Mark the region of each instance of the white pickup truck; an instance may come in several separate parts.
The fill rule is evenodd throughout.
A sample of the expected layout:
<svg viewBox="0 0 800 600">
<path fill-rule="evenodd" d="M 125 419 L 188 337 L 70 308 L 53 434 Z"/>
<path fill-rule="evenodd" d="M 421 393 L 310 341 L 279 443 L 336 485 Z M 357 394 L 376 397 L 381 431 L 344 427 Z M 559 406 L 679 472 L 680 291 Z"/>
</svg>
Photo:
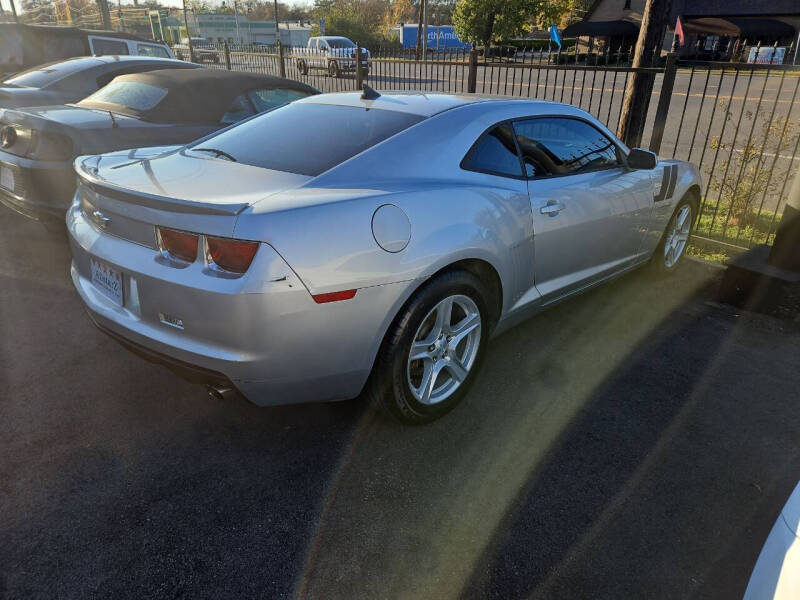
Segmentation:
<svg viewBox="0 0 800 600">
<path fill-rule="evenodd" d="M 309 38 L 306 48 L 293 50 L 292 55 L 296 62 L 298 70 L 301 75 L 306 75 L 312 69 L 325 71 L 332 77 L 338 77 L 344 72 L 355 71 L 356 65 L 355 57 L 357 45 L 348 38 L 339 36 L 318 36 Z M 370 52 L 362 46 L 361 70 L 365 75 L 369 70 Z"/>
</svg>

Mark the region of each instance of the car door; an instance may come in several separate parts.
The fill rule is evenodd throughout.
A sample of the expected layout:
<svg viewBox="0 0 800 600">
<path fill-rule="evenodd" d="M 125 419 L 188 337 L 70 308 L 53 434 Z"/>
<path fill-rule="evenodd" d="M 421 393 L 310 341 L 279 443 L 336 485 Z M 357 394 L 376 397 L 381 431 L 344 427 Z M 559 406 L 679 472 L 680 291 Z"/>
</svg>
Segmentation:
<svg viewBox="0 0 800 600">
<path fill-rule="evenodd" d="M 546 303 L 582 288 L 634 264 L 643 258 L 642 247 L 653 202 L 652 184 L 649 172 L 631 170 L 625 165 L 623 152 L 614 141 L 592 123 L 579 118 L 555 116 L 546 116 L 515 121 L 514 128 L 526 171 L 533 218 L 536 287 Z"/>
</svg>

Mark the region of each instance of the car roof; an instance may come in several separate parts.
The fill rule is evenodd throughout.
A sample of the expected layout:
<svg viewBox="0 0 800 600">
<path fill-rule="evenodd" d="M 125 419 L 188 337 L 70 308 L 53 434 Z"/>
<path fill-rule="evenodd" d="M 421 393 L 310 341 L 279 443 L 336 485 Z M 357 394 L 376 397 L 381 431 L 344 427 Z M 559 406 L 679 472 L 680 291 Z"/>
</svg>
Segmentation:
<svg viewBox="0 0 800 600">
<path fill-rule="evenodd" d="M 77 71 L 83 68 L 92 68 L 103 64 L 120 63 L 128 63 L 132 62 L 145 63 L 157 62 L 169 64 L 181 62 L 175 59 L 160 57 L 129 55 L 101 55 L 99 56 L 86 56 L 72 57 L 49 62 L 33 66 L 27 70 L 34 71 L 44 69 L 59 64 L 68 63 L 72 71 Z"/>
<path fill-rule="evenodd" d="M 311 94 L 320 93 L 317 89 L 303 83 L 274 76 L 243 72 L 200 68 L 196 69 L 181 68 L 156 70 L 140 73 L 121 75 L 115 78 L 115 82 L 137 82 L 152 85 L 168 90 L 168 95 L 152 108 L 144 111 L 128 110 L 126 114 L 159 122 L 206 122 L 217 121 L 228 109 L 235 98 L 246 91 L 257 87 L 290 89 Z M 79 105 L 90 105 L 94 103 L 90 97 L 79 102 Z"/>
<path fill-rule="evenodd" d="M 135 56 L 122 55 L 124 56 L 91 56 L 67 58 L 33 66 L 10 76 L 7 80 L 23 78 L 27 75 L 39 72 L 48 72 L 53 73 L 55 78 L 36 87 L 47 87 L 67 77 L 84 74 L 92 78 L 94 71 L 104 69 L 109 65 L 122 65 L 133 66 L 150 64 L 159 67 L 166 68 L 171 67 L 176 68 L 180 65 L 191 68 L 192 63 L 184 63 L 175 59 L 157 57 Z M 113 68 L 107 69 L 113 72 Z"/>
<path fill-rule="evenodd" d="M 447 110 L 471 104 L 481 103 L 518 102 L 531 104 L 533 108 L 542 108 L 548 105 L 552 106 L 552 102 L 505 96 L 469 94 L 457 94 L 417 91 L 380 91 L 380 96 L 372 100 L 361 99 L 361 93 L 353 92 L 328 93 L 302 99 L 296 102 L 307 103 L 357 107 L 386 110 L 414 114 L 425 117 L 430 117 Z"/>
</svg>

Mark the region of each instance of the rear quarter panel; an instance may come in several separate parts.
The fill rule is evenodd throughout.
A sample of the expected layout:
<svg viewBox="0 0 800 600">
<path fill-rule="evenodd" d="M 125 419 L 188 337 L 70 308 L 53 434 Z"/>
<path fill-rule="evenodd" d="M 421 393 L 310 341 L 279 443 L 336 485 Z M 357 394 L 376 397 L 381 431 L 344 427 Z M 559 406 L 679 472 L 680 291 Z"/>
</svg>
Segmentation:
<svg viewBox="0 0 800 600">
<path fill-rule="evenodd" d="M 259 213 L 245 212 L 236 223 L 235 238 L 260 239 L 272 245 L 295 271 L 312 294 L 404 282 L 409 282 L 410 294 L 426 278 L 452 263 L 465 259 L 478 259 L 489 263 L 497 272 L 503 282 L 505 303 L 511 303 L 532 284 L 532 224 L 526 187 L 523 181 L 505 179 L 504 185 L 466 184 L 462 181 L 418 181 L 406 189 L 350 190 L 345 193 L 362 197 L 278 212 Z M 407 247 L 398 252 L 387 252 L 377 242 L 373 234 L 372 220 L 376 210 L 384 204 L 397 205 L 405 214 L 412 227 Z M 315 199 L 326 193 L 343 193 L 316 190 Z"/>
</svg>

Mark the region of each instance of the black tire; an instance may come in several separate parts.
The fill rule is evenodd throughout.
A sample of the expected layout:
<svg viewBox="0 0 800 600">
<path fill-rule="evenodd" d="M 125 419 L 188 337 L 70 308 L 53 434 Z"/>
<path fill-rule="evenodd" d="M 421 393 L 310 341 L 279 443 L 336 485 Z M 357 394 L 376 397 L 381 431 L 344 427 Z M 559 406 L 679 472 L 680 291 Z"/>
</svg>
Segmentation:
<svg viewBox="0 0 800 600">
<path fill-rule="evenodd" d="M 672 273 L 679 268 L 683 261 L 686 254 L 686 246 L 688 246 L 688 239 L 674 263 L 669 261 L 665 249 L 669 239 L 669 233 L 673 228 L 675 221 L 682 212 L 684 208 L 688 206 L 691 213 L 688 218 L 690 222 L 689 227 L 688 234 L 691 234 L 698 216 L 699 202 L 696 193 L 690 191 L 682 197 L 676 206 L 658 245 L 651 259 L 651 269 L 657 276 L 665 276 Z"/>
<path fill-rule="evenodd" d="M 443 273 L 427 282 L 413 295 L 399 313 L 390 327 L 379 351 L 369 380 L 365 389 L 365 395 L 376 408 L 405 424 L 416 425 L 434 421 L 452 410 L 463 398 L 474 381 L 484 359 L 486 346 L 496 319 L 491 308 L 496 305 L 485 284 L 472 273 L 460 269 Z M 412 343 L 420 328 L 431 316 L 431 311 L 445 299 L 453 296 L 465 296 L 473 301 L 480 316 L 479 340 L 474 346 L 477 350 L 466 376 L 447 397 L 434 404 L 422 404 L 411 392 L 409 357 Z M 449 374 L 445 379 L 445 386 L 450 378 Z"/>
<path fill-rule="evenodd" d="M 308 74 L 308 67 L 305 61 L 301 60 L 299 60 L 297 64 L 298 72 L 299 70 L 300 75 L 305 76 Z"/>
<path fill-rule="evenodd" d="M 334 61 L 329 61 L 328 68 L 328 72 L 329 76 L 335 78 L 339 78 L 341 74 L 339 66 L 337 61 L 333 60 Z"/>
</svg>

